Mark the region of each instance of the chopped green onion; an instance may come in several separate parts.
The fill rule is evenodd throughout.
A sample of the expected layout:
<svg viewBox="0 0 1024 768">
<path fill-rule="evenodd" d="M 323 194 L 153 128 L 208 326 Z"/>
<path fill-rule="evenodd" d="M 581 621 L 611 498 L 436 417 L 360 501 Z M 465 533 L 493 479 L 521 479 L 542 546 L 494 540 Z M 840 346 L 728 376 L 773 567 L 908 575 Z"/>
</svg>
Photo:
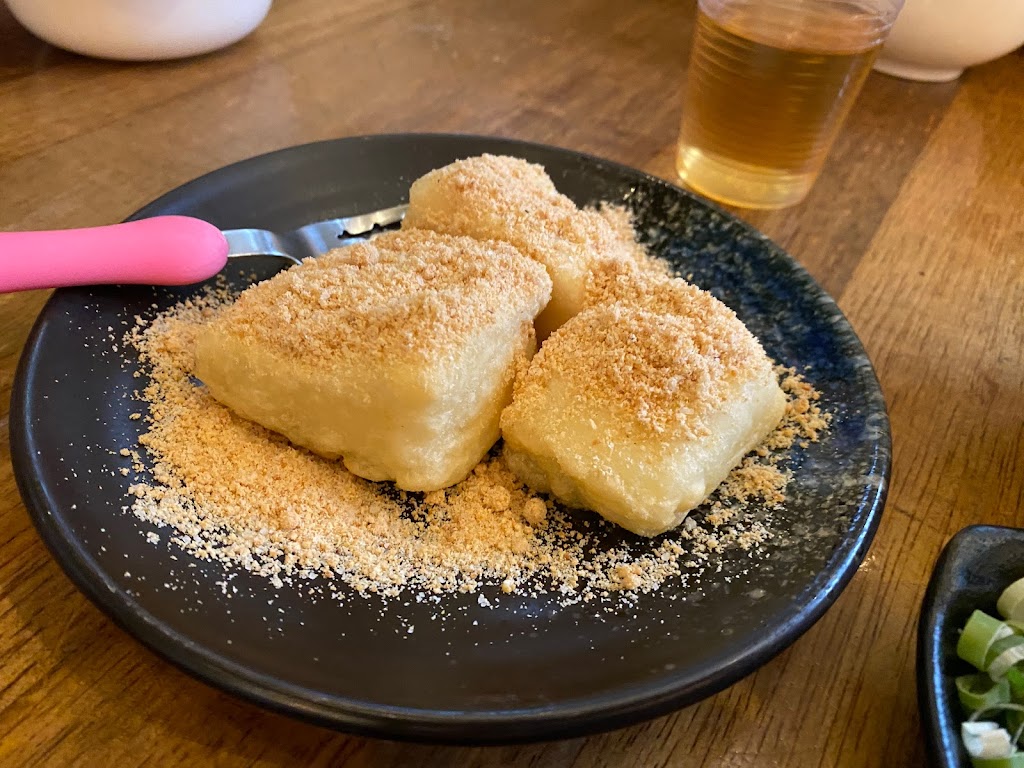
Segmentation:
<svg viewBox="0 0 1024 768">
<path fill-rule="evenodd" d="M 1016 635 L 999 639 L 992 644 L 987 657 L 987 671 L 993 680 L 1002 678 L 1013 665 L 1024 660 L 1024 637 Z"/>
<path fill-rule="evenodd" d="M 1010 701 L 1011 690 L 1009 681 L 1005 679 L 995 681 L 986 673 L 977 673 L 956 678 L 955 683 L 961 704 L 969 713 L 978 710 L 995 708 L 999 705 Z"/>
<path fill-rule="evenodd" d="M 1008 586 L 1002 593 L 997 602 L 997 609 L 1004 618 L 1019 621 L 1024 621 L 1024 579 L 1019 579 Z"/>
<path fill-rule="evenodd" d="M 971 763 L 974 768 L 1024 768 L 1024 752 L 1017 752 L 1008 756 L 992 758 L 971 757 Z"/>
<path fill-rule="evenodd" d="M 1011 733 L 1012 742 L 1018 745 L 1022 734 L 1024 732 L 1024 713 L 1013 710 L 1009 710 L 1004 713 L 1008 729 Z"/>
<path fill-rule="evenodd" d="M 1019 665 L 1014 665 L 1009 668 L 1005 675 L 1009 685 L 1011 699 L 1018 703 L 1024 703 L 1024 669 Z"/>
<path fill-rule="evenodd" d="M 1012 736 L 996 722 L 980 720 L 982 716 L 991 713 L 999 713 L 1009 718 L 1010 714 L 1024 716 L 1024 705 L 1012 703 L 1005 703 L 973 712 L 961 727 L 961 738 L 965 748 L 970 753 L 974 768 L 999 768 L 1003 766 L 1010 768 L 1024 768 L 1024 752 L 1019 752 L 1014 748 L 1021 733 L 1016 733 Z M 1003 748 L 1004 739 L 1007 744 L 1005 751 L 999 754 L 991 754 Z M 998 762 L 1005 759 L 1011 762 Z M 1001 730 L 1002 734 L 994 733 Z"/>
<path fill-rule="evenodd" d="M 981 715 L 991 711 L 1005 712 L 1014 711 L 1024 713 L 1024 705 L 1014 703 L 1010 702 L 1011 703 L 998 704 L 986 710 L 980 710 L 970 715 L 969 720 L 971 722 L 980 720 Z"/>
<path fill-rule="evenodd" d="M 957 677 L 955 682 L 961 705 L 969 714 L 969 719 L 961 725 L 961 740 L 970 756 L 972 768 L 1024 768 L 1024 752 L 1018 751 L 1018 745 L 1024 733 L 1024 579 L 1020 579 L 1005 589 L 997 602 L 997 609 L 1006 620 L 1002 621 L 981 611 L 974 611 L 965 625 L 957 644 L 957 655 L 983 673 Z"/>
<path fill-rule="evenodd" d="M 967 751 L 971 757 L 991 758 L 1004 757 L 1009 757 L 1013 751 L 1009 733 L 997 723 L 992 721 L 969 721 L 962 724 L 962 740 Z"/>
<path fill-rule="evenodd" d="M 966 624 L 957 644 L 957 654 L 960 658 L 976 667 L 979 671 L 986 671 L 989 651 L 993 644 L 997 641 L 1013 635 L 1013 630 L 1003 622 L 979 610 L 975 610 Z"/>
</svg>

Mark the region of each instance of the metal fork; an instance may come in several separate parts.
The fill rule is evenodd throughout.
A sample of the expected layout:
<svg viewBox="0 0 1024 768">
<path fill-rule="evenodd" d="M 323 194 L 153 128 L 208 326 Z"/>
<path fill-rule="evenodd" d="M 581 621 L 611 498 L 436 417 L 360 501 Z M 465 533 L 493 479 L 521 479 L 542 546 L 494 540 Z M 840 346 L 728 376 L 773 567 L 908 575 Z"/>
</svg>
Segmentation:
<svg viewBox="0 0 1024 768">
<path fill-rule="evenodd" d="M 285 233 L 280 233 L 259 229 L 247 229 L 225 230 L 223 234 L 228 244 L 228 257 L 267 255 L 283 258 L 295 264 L 300 264 L 303 258 L 320 255 L 332 249 L 365 239 L 363 236 L 378 228 L 384 228 L 401 222 L 407 210 L 407 204 L 347 217 L 315 222 Z"/>
</svg>

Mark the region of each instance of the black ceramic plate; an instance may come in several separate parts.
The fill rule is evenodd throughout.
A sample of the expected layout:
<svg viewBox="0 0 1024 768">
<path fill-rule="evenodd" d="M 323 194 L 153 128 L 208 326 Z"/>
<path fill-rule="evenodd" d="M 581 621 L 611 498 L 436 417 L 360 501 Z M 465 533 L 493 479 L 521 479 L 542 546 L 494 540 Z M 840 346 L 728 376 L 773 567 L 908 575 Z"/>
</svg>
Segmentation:
<svg viewBox="0 0 1024 768">
<path fill-rule="evenodd" d="M 273 709 L 348 731 L 394 738 L 471 743 L 508 742 L 566 737 L 625 725 L 700 700 L 742 678 L 790 644 L 819 618 L 847 583 L 865 554 L 882 512 L 890 460 L 888 424 L 879 387 L 862 347 L 833 301 L 792 259 L 754 230 L 686 192 L 634 170 L 563 149 L 492 138 L 434 135 L 399 135 L 345 139 L 287 149 L 224 168 L 169 193 L 135 215 L 192 214 L 224 228 L 255 227 L 284 230 L 321 219 L 391 206 L 406 200 L 409 183 L 427 170 L 482 152 L 514 154 L 544 164 L 558 187 L 579 203 L 623 202 L 634 210 L 643 239 L 735 309 L 778 361 L 807 370 L 835 421 L 827 438 L 794 455 L 789 499 L 771 524 L 776 536 L 759 558 L 735 551 L 722 557 L 721 572 L 685 590 L 670 582 L 632 607 L 559 606 L 557 600 L 504 596 L 493 585 L 485 590 L 493 606 L 483 607 L 472 594 L 446 597 L 448 620 L 432 622 L 433 606 L 413 602 L 383 611 L 373 600 L 310 600 L 299 588 L 280 587 L 244 572 L 230 575 L 218 564 L 193 560 L 170 545 L 165 531 L 157 545 L 145 540 L 155 530 L 124 511 L 128 481 L 114 470 L 124 461 L 111 452 L 136 440 L 142 426 L 128 417 L 140 407 L 129 395 L 140 383 L 131 353 L 112 351 L 111 332 L 151 305 L 167 308 L 197 288 L 101 287 L 57 291 L 44 309 L 24 350 L 10 410 L 12 455 L 22 495 L 42 537 L 73 581 L 123 627 L 160 654 L 203 680 Z M 236 265 L 227 274 L 236 286 L 248 279 Z M 246 272 L 271 273 L 269 264 L 246 264 Z"/>
<path fill-rule="evenodd" d="M 996 601 L 1008 585 L 1024 576 L 1024 530 L 981 525 L 964 528 L 948 542 L 936 565 L 924 597 L 919 627 L 917 667 L 918 695 L 931 763 L 942 768 L 970 768 L 969 758 L 961 743 L 960 726 L 964 718 L 954 684 L 955 677 L 977 671 L 956 656 L 956 647 L 960 632 L 972 612 L 977 609 L 997 616 Z"/>
</svg>

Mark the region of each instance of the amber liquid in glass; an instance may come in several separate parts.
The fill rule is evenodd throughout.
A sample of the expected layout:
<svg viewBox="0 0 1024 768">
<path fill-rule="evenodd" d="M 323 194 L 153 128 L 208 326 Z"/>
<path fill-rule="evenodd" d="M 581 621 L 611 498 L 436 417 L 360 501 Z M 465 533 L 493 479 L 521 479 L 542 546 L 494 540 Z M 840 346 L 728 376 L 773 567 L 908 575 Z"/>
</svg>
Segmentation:
<svg viewBox="0 0 1024 768">
<path fill-rule="evenodd" d="M 696 190 L 719 201 L 748 207 L 775 208 L 799 202 L 810 188 L 841 125 L 869 71 L 885 31 L 881 23 L 854 3 L 767 0 L 712 10 L 718 17 L 712 18 L 702 1 L 691 58 L 676 165 L 681 179 Z"/>
</svg>

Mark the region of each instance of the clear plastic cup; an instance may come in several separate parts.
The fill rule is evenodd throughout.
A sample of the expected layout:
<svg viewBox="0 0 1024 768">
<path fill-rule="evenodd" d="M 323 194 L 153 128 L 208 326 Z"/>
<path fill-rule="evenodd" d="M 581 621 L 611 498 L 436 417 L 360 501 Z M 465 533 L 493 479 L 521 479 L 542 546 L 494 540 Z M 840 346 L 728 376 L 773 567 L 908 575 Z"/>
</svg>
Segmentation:
<svg viewBox="0 0 1024 768">
<path fill-rule="evenodd" d="M 904 0 L 701 0 L 686 84 L 676 166 L 681 181 L 698 192 L 724 203 L 753 208 L 780 208 L 803 200 L 817 177 L 828 152 L 867 75 Z"/>
</svg>

